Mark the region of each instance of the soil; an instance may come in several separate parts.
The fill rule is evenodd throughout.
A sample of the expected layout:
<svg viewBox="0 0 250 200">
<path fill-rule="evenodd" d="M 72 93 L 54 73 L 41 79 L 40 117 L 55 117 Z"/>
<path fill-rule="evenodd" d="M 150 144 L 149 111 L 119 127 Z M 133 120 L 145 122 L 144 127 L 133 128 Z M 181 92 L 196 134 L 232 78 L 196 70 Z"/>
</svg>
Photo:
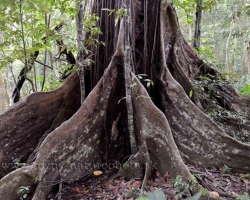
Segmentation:
<svg viewBox="0 0 250 200">
<path fill-rule="evenodd" d="M 91 174 L 77 181 L 70 183 L 63 183 L 63 189 L 56 194 L 52 192 L 47 200 L 53 199 L 81 200 L 94 200 L 98 199 L 109 200 L 115 199 L 116 200 L 132 200 L 136 199 L 140 196 L 142 180 L 138 179 L 127 180 L 122 177 L 118 178 L 113 178 L 117 172 L 117 170 L 113 170 L 109 171 L 105 170 L 96 170 Z M 188 166 L 188 167 L 192 174 L 196 177 L 198 182 L 205 188 L 215 194 L 228 200 L 232 200 L 238 198 L 240 200 L 245 200 L 250 199 L 250 174 L 244 174 L 230 173 L 231 169 L 226 166 L 219 169 L 213 168 L 200 168 L 197 166 Z M 142 195 L 146 196 L 147 192 L 151 191 L 152 192 L 160 190 L 164 193 L 168 200 L 177 200 L 179 194 L 174 186 L 175 182 L 171 182 L 169 174 L 161 175 L 156 169 L 152 173 L 152 177 L 148 180 L 147 185 Z"/>
</svg>

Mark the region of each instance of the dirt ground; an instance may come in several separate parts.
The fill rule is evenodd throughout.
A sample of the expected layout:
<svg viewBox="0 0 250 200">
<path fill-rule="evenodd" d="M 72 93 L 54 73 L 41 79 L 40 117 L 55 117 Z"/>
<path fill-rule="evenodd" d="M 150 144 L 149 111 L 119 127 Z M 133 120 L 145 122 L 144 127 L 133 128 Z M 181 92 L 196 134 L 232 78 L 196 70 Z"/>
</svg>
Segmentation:
<svg viewBox="0 0 250 200">
<path fill-rule="evenodd" d="M 79 180 L 72 183 L 63 184 L 62 189 L 56 194 L 51 192 L 49 199 L 60 200 L 93 200 L 97 199 L 110 200 L 114 199 L 117 200 L 132 200 L 136 199 L 140 196 L 142 180 L 138 179 L 126 180 L 122 177 L 116 178 L 111 178 L 118 172 L 115 170 L 96 170 L 91 174 Z M 192 174 L 196 177 L 198 182 L 206 189 L 213 192 L 214 194 L 229 200 L 237 199 L 242 200 L 250 199 L 250 186 L 249 182 L 250 178 L 250 174 L 244 174 L 230 173 L 231 169 L 229 167 L 225 166 L 219 169 L 211 168 L 200 168 L 196 166 L 188 166 Z M 176 180 L 172 183 L 168 174 L 161 175 L 156 169 L 152 174 L 143 193 L 144 197 L 148 191 L 154 191 L 161 190 L 165 195 L 168 200 L 178 200 L 178 185 L 185 184 L 185 183 L 181 181 L 179 176 L 179 182 Z"/>
</svg>

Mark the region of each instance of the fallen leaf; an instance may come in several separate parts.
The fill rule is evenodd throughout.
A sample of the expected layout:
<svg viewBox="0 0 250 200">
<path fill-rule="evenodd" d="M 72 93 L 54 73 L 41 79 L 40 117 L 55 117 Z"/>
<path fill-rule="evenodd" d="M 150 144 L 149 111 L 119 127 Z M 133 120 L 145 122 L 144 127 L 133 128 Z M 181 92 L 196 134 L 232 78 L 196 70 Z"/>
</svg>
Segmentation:
<svg viewBox="0 0 250 200">
<path fill-rule="evenodd" d="M 102 174 L 103 174 L 103 172 L 99 170 L 97 170 L 92 173 L 97 176 L 98 176 Z"/>
<path fill-rule="evenodd" d="M 133 187 L 131 185 L 127 185 L 127 189 L 129 190 Z"/>
<path fill-rule="evenodd" d="M 240 195 L 235 192 L 232 192 L 230 193 L 236 196 L 237 196 Z"/>
<path fill-rule="evenodd" d="M 152 190 L 157 190 L 158 188 L 157 187 L 153 187 Z"/>
<path fill-rule="evenodd" d="M 135 181 L 133 184 L 134 187 L 136 188 L 140 188 L 141 184 L 141 182 L 139 181 Z"/>
<path fill-rule="evenodd" d="M 85 190 L 87 191 L 84 191 L 84 195 L 85 194 L 89 193 L 89 190 Z"/>
</svg>

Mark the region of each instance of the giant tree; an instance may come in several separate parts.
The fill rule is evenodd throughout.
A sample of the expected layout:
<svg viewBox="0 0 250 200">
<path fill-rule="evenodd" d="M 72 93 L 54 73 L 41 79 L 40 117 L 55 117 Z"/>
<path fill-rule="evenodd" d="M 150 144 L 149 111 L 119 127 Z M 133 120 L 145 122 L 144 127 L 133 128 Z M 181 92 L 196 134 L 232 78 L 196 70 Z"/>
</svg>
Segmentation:
<svg viewBox="0 0 250 200">
<path fill-rule="evenodd" d="M 115 12 L 123 8 L 123 1 L 107 0 L 101 1 L 95 0 L 92 5 L 92 12 L 99 16 L 98 25 L 102 32 L 97 38 L 100 42 L 94 45 L 88 42 L 91 35 L 87 33 L 82 45 L 88 49 L 78 62 L 83 62 L 78 66 L 85 66 L 87 59 L 92 58 L 84 70 L 84 78 L 86 98 L 82 104 L 78 73 L 74 73 L 67 78 L 63 86 L 53 91 L 33 93 L 16 104 L 0 115 L 0 157 L 1 161 L 0 172 L 0 197 L 9 200 L 18 199 L 24 192 L 32 194 L 34 200 L 45 199 L 55 184 L 77 180 L 93 172 L 94 164 L 101 162 L 107 163 L 111 160 L 124 160 L 118 173 L 128 178 L 137 177 L 143 178 L 145 184 L 152 168 L 156 168 L 164 175 L 167 171 L 173 179 L 178 175 L 182 176 L 184 180 L 195 183 L 185 163 L 194 164 L 205 167 L 213 166 L 218 167 L 225 165 L 229 166 L 236 172 L 249 172 L 250 161 L 249 156 L 250 149 L 249 140 L 249 111 L 250 100 L 236 92 L 220 75 L 216 70 L 207 65 L 184 39 L 181 33 L 175 10 L 172 4 L 165 0 L 138 0 L 129 2 L 125 1 L 126 9 L 119 15 Z M 228 135 L 231 130 L 242 133 L 244 137 L 244 143 Z M 193 188 L 186 188 L 185 192 L 187 196 L 194 195 L 201 187 L 197 185 Z M 217 111 L 227 115 L 220 119 L 220 115 L 211 115 L 211 111 Z M 22 168 L 14 169 L 14 163 L 27 163 Z M 202 198 L 220 199 L 207 192 Z M 29 187 L 29 191 L 20 190 L 21 186 Z M 127 93 L 131 94 L 131 102 L 128 101 Z M 146 73 L 148 79 L 142 79 Z"/>
</svg>

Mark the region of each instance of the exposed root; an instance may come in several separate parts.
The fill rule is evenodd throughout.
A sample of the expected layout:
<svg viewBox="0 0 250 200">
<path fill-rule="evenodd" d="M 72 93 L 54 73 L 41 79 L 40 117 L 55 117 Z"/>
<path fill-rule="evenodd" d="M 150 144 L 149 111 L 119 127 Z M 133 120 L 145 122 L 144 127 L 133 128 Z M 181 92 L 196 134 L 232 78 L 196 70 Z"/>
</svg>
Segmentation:
<svg viewBox="0 0 250 200">
<path fill-rule="evenodd" d="M 2 199 L 9 200 L 14 200 L 20 198 L 22 195 L 33 192 L 34 188 L 33 182 L 34 178 L 34 170 L 31 166 L 27 166 L 16 170 L 8 174 L 0 180 L 0 195 Z M 26 190 L 22 190 L 21 187 L 25 187 L 27 188 Z"/>
<path fill-rule="evenodd" d="M 57 128 L 62 123 L 69 118 L 76 112 L 80 105 L 79 97 L 78 93 L 79 89 L 77 75 L 72 75 L 65 83 L 65 84 L 56 90 L 49 92 L 43 92 L 34 93 L 24 99 L 23 101 L 19 102 L 1 114 L 0 115 L 0 166 L 0 178 L 7 174 L 9 172 L 15 169 L 15 163 L 24 163 L 27 159 L 32 151 L 34 151 L 38 144 L 39 139 L 42 137 L 47 130 Z"/>
<path fill-rule="evenodd" d="M 42 180 L 37 186 L 32 198 L 32 200 L 37 200 L 46 199 L 48 195 L 52 190 L 58 183 L 59 173 L 57 170 L 51 170 L 44 176 Z"/>
<path fill-rule="evenodd" d="M 152 165 L 152 161 L 150 160 L 150 156 L 147 148 L 146 145 L 145 141 L 143 141 L 143 146 L 144 148 L 142 149 L 146 149 L 144 151 L 144 158 L 146 162 L 145 163 L 145 171 L 143 181 L 141 186 L 141 190 L 140 194 L 142 195 L 145 187 L 146 187 L 148 179 L 151 175 Z"/>
<path fill-rule="evenodd" d="M 174 51 L 175 45 L 169 46 L 168 47 L 169 38 L 167 38 L 165 33 L 167 32 L 165 24 L 167 19 L 164 8 L 162 8 L 161 17 L 161 41 L 162 65 L 161 76 L 159 80 L 161 99 L 161 105 L 165 115 L 167 118 L 170 124 L 175 141 L 179 149 L 183 154 L 186 162 L 203 166 L 215 166 L 219 167 L 225 164 L 231 167 L 234 171 L 243 172 L 249 172 L 250 160 L 250 146 L 242 143 L 226 135 L 226 133 L 194 104 L 187 95 L 183 88 L 173 77 L 169 70 L 169 65 L 174 65 L 171 67 L 182 67 L 178 66 L 178 62 L 168 59 Z M 166 47 L 167 45 L 169 50 L 165 51 Z"/>
<path fill-rule="evenodd" d="M 119 63 L 119 57 L 114 56 L 114 60 L 111 63 L 103 78 L 95 88 L 89 95 L 82 106 L 72 118 L 64 123 L 48 135 L 40 146 L 36 159 L 32 165 L 14 171 L 1 180 L 0 187 L 0 197 L 6 197 L 5 200 L 12 200 L 21 197 L 22 194 L 17 192 L 20 186 L 33 186 L 38 185 L 34 194 L 33 200 L 37 200 L 44 199 L 52 188 L 51 183 L 60 180 L 60 182 L 76 180 L 83 176 L 92 172 L 94 168 L 94 164 L 97 160 L 97 155 L 100 151 L 104 151 L 105 146 L 103 146 L 100 140 L 103 132 L 103 125 L 109 103 L 109 99 L 112 98 L 112 92 L 117 84 L 119 75 L 123 71 L 117 67 L 117 63 Z"/>
</svg>

